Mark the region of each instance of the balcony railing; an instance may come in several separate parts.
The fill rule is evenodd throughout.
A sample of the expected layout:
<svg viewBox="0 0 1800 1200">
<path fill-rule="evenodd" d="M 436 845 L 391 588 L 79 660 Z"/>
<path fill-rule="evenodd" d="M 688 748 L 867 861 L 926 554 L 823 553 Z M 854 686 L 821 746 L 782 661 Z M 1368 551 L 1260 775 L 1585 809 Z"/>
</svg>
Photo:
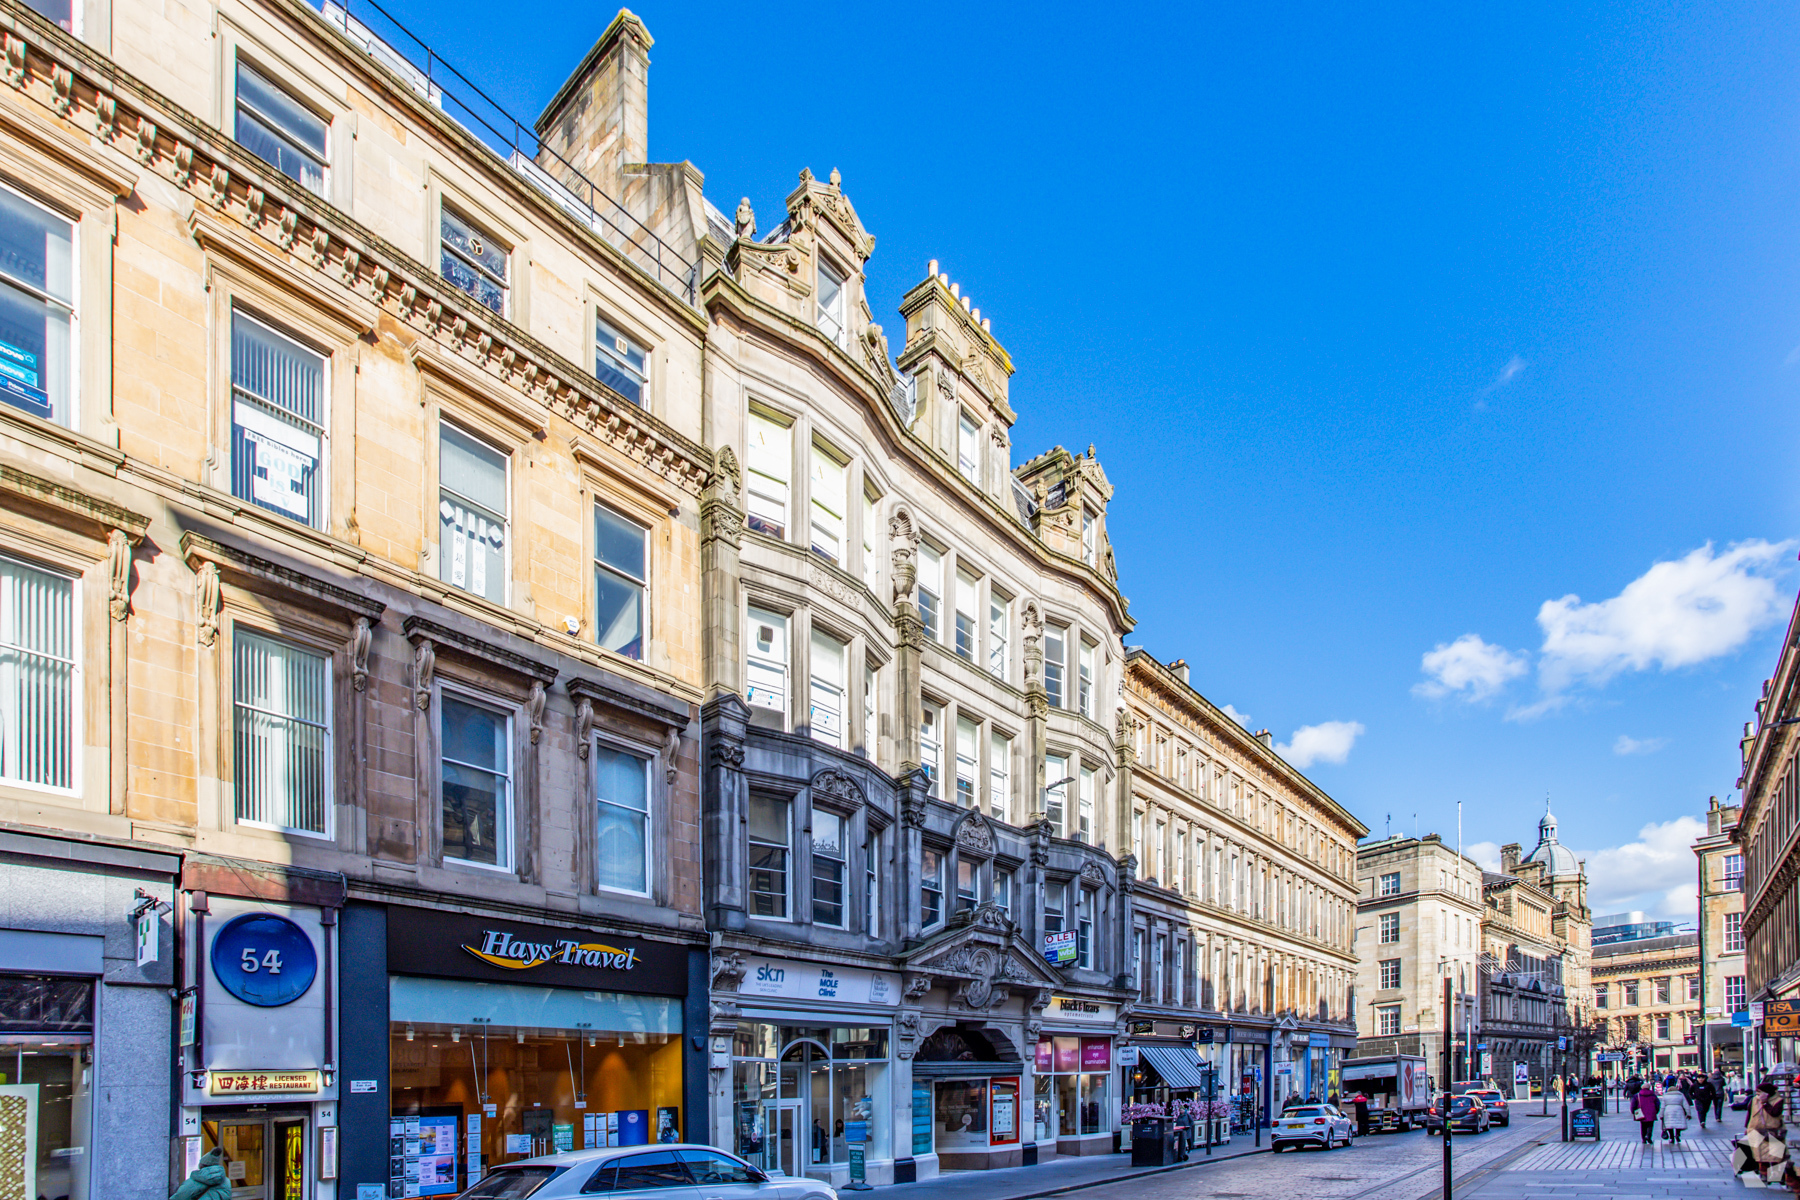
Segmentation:
<svg viewBox="0 0 1800 1200">
<path fill-rule="evenodd" d="M 531 126 L 521 122 L 373 0 L 314 0 L 325 20 L 376 61 L 395 74 L 427 102 L 472 134 L 483 146 L 563 209 L 689 304 L 697 302 L 698 267 L 553 150 L 543 144 Z"/>
</svg>

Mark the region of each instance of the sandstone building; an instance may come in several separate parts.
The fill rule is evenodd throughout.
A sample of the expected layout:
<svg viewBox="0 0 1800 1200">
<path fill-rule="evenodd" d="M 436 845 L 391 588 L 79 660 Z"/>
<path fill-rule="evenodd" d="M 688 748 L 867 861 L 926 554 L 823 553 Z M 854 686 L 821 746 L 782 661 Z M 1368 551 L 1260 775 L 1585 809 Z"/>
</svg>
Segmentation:
<svg viewBox="0 0 1800 1200">
<path fill-rule="evenodd" d="M 1626 1055 L 1608 1071 L 1618 1079 L 1643 1070 L 1662 1072 L 1699 1067 L 1700 997 L 1701 978 L 1697 933 L 1675 931 L 1662 936 L 1626 938 L 1593 947 L 1592 978 L 1595 1021 L 1603 1027 L 1602 1043 Z"/>
<path fill-rule="evenodd" d="M 1746 991 L 1750 1005 L 1763 1004 L 1761 1060 L 1747 1065 L 1759 1072 L 1775 1065 L 1800 1063 L 1800 842 L 1793 833 L 1800 820 L 1800 782 L 1797 778 L 1795 720 L 1800 710 L 1800 653 L 1795 646 L 1800 610 L 1795 609 L 1772 677 L 1764 682 L 1754 727 L 1747 725 L 1740 745 L 1744 771 L 1737 781 L 1742 803 L 1730 838 L 1742 852 Z"/>
<path fill-rule="evenodd" d="M 1698 1001 L 1704 1026 L 1699 1045 L 1700 1062 L 1709 1070 L 1716 1066 L 1741 1067 L 1747 1026 L 1735 1025 L 1733 1019 L 1747 1019 L 1749 996 L 1745 966 L 1744 905 L 1744 858 L 1742 848 L 1731 839 L 1741 812 L 1737 805 L 1723 805 L 1713 796 L 1707 815 L 1707 833 L 1693 844 L 1698 869 L 1699 921 L 1697 950 L 1700 966 L 1700 989 Z"/>
</svg>

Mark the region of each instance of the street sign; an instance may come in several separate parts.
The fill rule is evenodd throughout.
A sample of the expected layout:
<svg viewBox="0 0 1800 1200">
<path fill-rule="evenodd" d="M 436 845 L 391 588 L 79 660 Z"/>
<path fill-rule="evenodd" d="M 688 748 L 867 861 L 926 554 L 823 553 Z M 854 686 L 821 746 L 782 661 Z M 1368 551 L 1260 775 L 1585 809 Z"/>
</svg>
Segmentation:
<svg viewBox="0 0 1800 1200">
<path fill-rule="evenodd" d="M 1751 1028 L 1753 1024 L 1752 1015 L 1748 1010 L 1742 1010 L 1731 1013 L 1731 1024 L 1735 1027 L 1746 1029 Z"/>
<path fill-rule="evenodd" d="M 1618 1062 L 1623 1061 L 1624 1055 L 1619 1052 L 1602 1052 L 1595 1055 L 1596 1062 Z"/>
</svg>

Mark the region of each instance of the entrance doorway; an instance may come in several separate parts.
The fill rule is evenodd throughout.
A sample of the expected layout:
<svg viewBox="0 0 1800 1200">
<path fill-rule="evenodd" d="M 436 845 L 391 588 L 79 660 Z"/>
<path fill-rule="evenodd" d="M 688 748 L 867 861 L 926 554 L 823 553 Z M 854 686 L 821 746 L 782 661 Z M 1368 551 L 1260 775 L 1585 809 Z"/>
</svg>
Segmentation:
<svg viewBox="0 0 1800 1200">
<path fill-rule="evenodd" d="M 220 1116 L 202 1121 L 204 1153 L 221 1147 L 224 1151 L 233 1200 L 307 1200 L 310 1195 L 307 1146 L 307 1119 L 304 1115 L 256 1113 Z"/>
<path fill-rule="evenodd" d="M 799 1156 L 800 1137 L 798 1132 L 804 1128 L 801 1099 L 765 1101 L 763 1107 L 763 1122 L 764 1130 L 762 1163 L 757 1164 L 766 1171 L 796 1177 L 804 1174 L 803 1160 Z"/>
</svg>

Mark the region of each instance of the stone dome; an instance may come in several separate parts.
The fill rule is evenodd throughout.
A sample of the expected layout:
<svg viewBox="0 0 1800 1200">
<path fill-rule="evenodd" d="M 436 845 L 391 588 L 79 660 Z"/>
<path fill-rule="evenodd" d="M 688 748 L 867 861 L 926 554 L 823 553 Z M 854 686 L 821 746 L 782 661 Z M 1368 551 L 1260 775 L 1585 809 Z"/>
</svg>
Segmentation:
<svg viewBox="0 0 1800 1200">
<path fill-rule="evenodd" d="M 1547 807 L 1545 815 L 1539 822 L 1539 844 L 1523 861 L 1527 863 L 1540 863 L 1545 865 L 1551 878 L 1579 874 L 1581 866 L 1574 853 L 1557 840 L 1557 820 Z"/>
</svg>

